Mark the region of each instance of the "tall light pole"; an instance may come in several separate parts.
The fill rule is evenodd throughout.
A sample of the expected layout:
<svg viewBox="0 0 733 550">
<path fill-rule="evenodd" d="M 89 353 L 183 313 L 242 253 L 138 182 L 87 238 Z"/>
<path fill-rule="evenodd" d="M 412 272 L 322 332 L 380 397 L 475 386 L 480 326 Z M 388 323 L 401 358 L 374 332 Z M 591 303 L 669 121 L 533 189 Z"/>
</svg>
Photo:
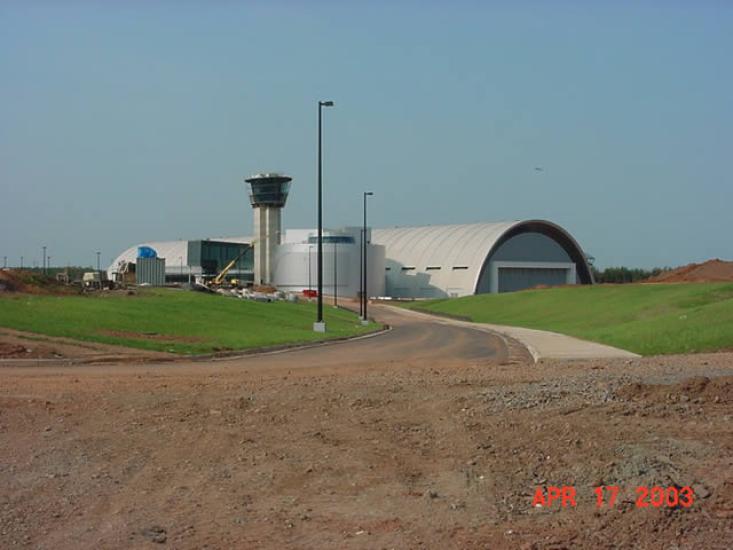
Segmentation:
<svg viewBox="0 0 733 550">
<path fill-rule="evenodd" d="M 46 254 L 47 246 L 42 246 L 43 252 L 43 266 L 42 270 L 45 275 L 46 273 Z"/>
<path fill-rule="evenodd" d="M 368 270 L 367 253 L 368 240 L 367 237 L 367 197 L 375 194 L 372 192 L 363 192 L 363 218 L 362 241 L 363 264 L 362 275 L 363 279 L 362 292 L 363 307 L 362 308 L 362 320 L 364 323 L 368 322 L 367 312 L 368 290 L 367 284 L 368 280 L 367 275 Z"/>
<path fill-rule="evenodd" d="M 100 272 L 101 272 L 101 264 L 100 260 L 101 252 L 99 251 L 96 252 L 97 262 L 97 271 Z"/>
<path fill-rule="evenodd" d="M 7 268 L 7 256 L 2 257 L 4 258 L 3 263 L 4 263 L 3 267 L 4 269 Z"/>
<path fill-rule="evenodd" d="M 363 227 L 360 231 L 360 242 L 359 257 L 360 265 L 359 288 L 359 315 L 360 319 L 364 319 L 363 304 L 363 278 L 364 268 L 363 264 L 364 236 L 364 230 Z"/>
<path fill-rule="evenodd" d="M 24 258 L 21 254 L 20 259 L 20 269 L 22 270 L 24 266 Z"/>
<path fill-rule="evenodd" d="M 333 243 L 334 247 L 333 257 L 334 265 L 334 307 L 337 307 L 338 303 L 337 302 L 337 248 L 337 239 L 334 237 Z"/>
<path fill-rule="evenodd" d="M 311 275 L 312 261 L 311 257 L 312 247 L 309 243 L 308 250 L 308 288 L 310 292 L 312 289 L 312 280 Z"/>
<path fill-rule="evenodd" d="M 317 281 L 318 279 L 317 314 L 317 320 L 313 326 L 314 331 L 319 332 L 326 332 L 326 326 L 323 320 L 323 245 L 322 233 L 323 231 L 322 214 L 322 111 L 323 107 L 331 107 L 334 105 L 333 101 L 319 101 L 318 104 L 318 243 L 317 260 L 318 266 Z"/>
</svg>

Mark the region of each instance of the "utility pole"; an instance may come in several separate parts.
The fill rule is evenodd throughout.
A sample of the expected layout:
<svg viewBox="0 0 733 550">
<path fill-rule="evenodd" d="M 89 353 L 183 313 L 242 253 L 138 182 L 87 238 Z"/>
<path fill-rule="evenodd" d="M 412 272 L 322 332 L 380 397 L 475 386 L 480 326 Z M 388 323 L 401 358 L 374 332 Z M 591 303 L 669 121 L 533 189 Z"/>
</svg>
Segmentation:
<svg viewBox="0 0 733 550">
<path fill-rule="evenodd" d="M 360 309 L 359 316 L 362 320 L 364 318 L 363 303 L 363 295 L 364 291 L 363 286 L 363 274 L 364 270 L 363 263 L 364 253 L 363 255 L 364 245 L 364 231 L 363 226 L 360 230 L 360 245 L 359 254 L 360 266 L 359 289 L 359 305 Z"/>
<path fill-rule="evenodd" d="M 310 292 L 312 290 L 312 286 L 311 269 L 312 264 L 311 255 L 312 247 L 309 243 L 308 252 L 308 288 Z"/>
<path fill-rule="evenodd" d="M 334 247 L 333 259 L 334 263 L 334 307 L 338 307 L 337 298 L 337 291 L 338 293 L 337 286 L 337 239 L 334 237 L 333 243 Z"/>
<path fill-rule="evenodd" d="M 323 239 L 322 184 L 322 111 L 323 107 L 333 107 L 334 101 L 319 101 L 318 104 L 318 202 L 318 249 L 317 260 L 318 264 L 317 277 L 318 286 L 317 307 L 317 319 L 313 326 L 313 330 L 317 332 L 326 332 L 326 325 L 323 319 L 323 295 Z"/>
<path fill-rule="evenodd" d="M 367 275 L 368 271 L 367 254 L 368 241 L 367 224 L 367 197 L 375 194 L 372 192 L 363 192 L 363 236 L 362 240 L 363 244 L 363 296 L 362 298 L 363 302 L 362 323 L 367 325 L 368 321 L 367 311 L 368 293 L 368 280 Z"/>
</svg>

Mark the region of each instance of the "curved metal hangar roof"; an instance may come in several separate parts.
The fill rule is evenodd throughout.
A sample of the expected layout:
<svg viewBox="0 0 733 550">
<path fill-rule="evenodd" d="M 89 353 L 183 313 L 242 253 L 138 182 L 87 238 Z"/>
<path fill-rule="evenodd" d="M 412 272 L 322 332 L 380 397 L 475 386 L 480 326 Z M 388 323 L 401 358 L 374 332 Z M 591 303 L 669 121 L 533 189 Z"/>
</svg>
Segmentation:
<svg viewBox="0 0 733 550">
<path fill-rule="evenodd" d="M 506 292 L 540 285 L 571 284 L 593 284 L 592 274 L 583 251 L 574 238 L 560 226 L 546 220 L 527 220 L 523 221 L 383 229 L 372 229 L 372 242 L 386 247 L 386 294 L 395 297 L 419 297 L 426 298 L 458 296 L 489 292 Z"/>
</svg>

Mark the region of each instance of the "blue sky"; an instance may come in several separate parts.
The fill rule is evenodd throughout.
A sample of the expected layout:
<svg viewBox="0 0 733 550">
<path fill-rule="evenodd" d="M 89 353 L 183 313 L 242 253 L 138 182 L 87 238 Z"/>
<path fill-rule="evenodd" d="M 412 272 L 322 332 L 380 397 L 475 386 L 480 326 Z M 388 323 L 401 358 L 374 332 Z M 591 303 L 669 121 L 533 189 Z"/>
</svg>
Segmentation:
<svg viewBox="0 0 733 550">
<path fill-rule="evenodd" d="M 92 264 L 99 249 L 106 264 L 123 249 L 139 241 L 251 234 L 252 215 L 242 177 L 260 171 L 284 171 L 295 178 L 284 216 L 286 228 L 315 226 L 317 100 L 332 99 L 337 105 L 325 112 L 325 225 L 359 224 L 362 190 L 375 192 L 369 215 L 374 226 L 414 225 L 538 218 L 553 220 L 570 230 L 600 265 L 675 265 L 717 257 L 733 260 L 733 185 L 729 169 L 733 140 L 733 2 L 686 1 L 340 2 L 185 2 L 0 1 L 0 260 L 7 255 L 9 264 L 39 262 L 45 244 L 55 263 Z"/>
</svg>

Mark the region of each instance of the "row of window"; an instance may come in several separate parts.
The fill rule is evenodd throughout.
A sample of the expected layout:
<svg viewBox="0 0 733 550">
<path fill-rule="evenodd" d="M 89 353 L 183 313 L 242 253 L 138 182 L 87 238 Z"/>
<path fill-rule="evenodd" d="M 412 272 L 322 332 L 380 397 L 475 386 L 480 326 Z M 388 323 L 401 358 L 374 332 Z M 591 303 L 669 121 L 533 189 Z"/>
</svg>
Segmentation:
<svg viewBox="0 0 733 550">
<path fill-rule="evenodd" d="M 440 270 L 443 268 L 440 266 L 427 266 L 424 271 L 433 271 Z M 417 268 L 413 266 L 402 266 L 400 271 L 413 271 Z M 451 270 L 467 270 L 469 266 L 453 266 Z M 391 267 L 386 267 L 386 271 L 391 271 Z"/>
<path fill-rule="evenodd" d="M 322 242 L 325 244 L 337 244 L 341 243 L 348 244 L 354 244 L 355 242 L 354 238 L 350 236 L 336 235 L 330 235 L 326 236 L 322 236 Z M 308 244 L 317 244 L 318 240 L 317 236 L 310 236 L 308 239 Z"/>
</svg>

